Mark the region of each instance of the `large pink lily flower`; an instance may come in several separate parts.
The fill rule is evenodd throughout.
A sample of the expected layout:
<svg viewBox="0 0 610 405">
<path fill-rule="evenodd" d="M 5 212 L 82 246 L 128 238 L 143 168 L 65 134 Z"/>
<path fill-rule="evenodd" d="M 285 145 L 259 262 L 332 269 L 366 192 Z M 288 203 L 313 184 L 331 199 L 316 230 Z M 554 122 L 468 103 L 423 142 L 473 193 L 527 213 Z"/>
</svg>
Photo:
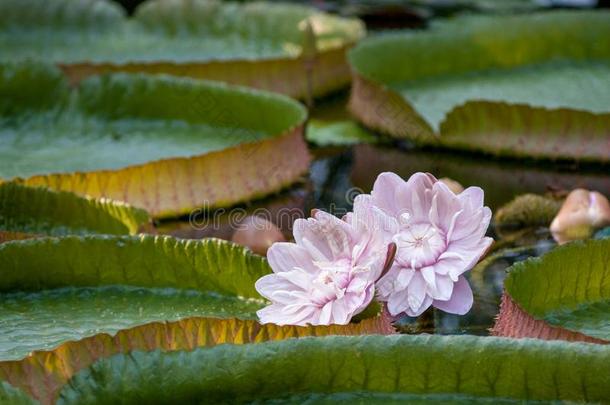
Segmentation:
<svg viewBox="0 0 610 405">
<path fill-rule="evenodd" d="M 375 283 L 384 269 L 388 248 L 386 240 L 377 230 L 383 214 L 372 206 L 370 195 L 357 196 L 354 206 L 354 211 L 343 220 L 322 211 L 314 212 L 313 218 L 296 220 L 294 224 L 294 236 L 296 243 L 274 243 L 268 251 L 267 257 L 273 272 L 256 281 L 255 288 L 263 296 L 272 303 L 257 312 L 261 322 L 282 325 L 308 325 L 347 324 L 353 316 L 363 311 L 375 296 Z"/>
<path fill-rule="evenodd" d="M 394 262 L 388 273 L 380 279 L 377 286 L 379 300 L 387 302 L 388 312 L 394 316 L 402 314 L 417 316 L 432 306 L 447 312 L 461 315 L 469 311 L 473 302 L 473 296 L 469 285 L 463 274 L 474 266 L 489 247 L 493 240 L 485 235 L 491 216 L 491 210 L 483 205 L 484 191 L 477 187 L 470 187 L 456 195 L 445 185 L 430 174 L 416 173 L 406 182 L 395 174 L 390 172 L 379 174 L 371 193 L 374 206 L 398 222 L 398 231 L 391 237 L 397 248 Z"/>
</svg>

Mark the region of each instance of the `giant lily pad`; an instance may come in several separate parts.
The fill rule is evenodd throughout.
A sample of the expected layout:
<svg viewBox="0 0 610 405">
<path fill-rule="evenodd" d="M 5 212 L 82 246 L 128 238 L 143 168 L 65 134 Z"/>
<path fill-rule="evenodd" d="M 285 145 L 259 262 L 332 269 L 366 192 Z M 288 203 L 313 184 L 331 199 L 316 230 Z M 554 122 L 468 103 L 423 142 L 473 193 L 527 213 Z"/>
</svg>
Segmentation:
<svg viewBox="0 0 610 405">
<path fill-rule="evenodd" d="M 237 245 L 215 239 L 199 240 L 179 240 L 169 237 L 139 236 L 70 236 L 61 238 L 44 238 L 0 244 L 0 377 L 45 403 L 53 403 L 58 390 L 74 373 L 99 358 L 132 350 L 178 350 L 225 343 L 245 343 L 312 335 L 340 334 L 391 333 L 392 329 L 388 321 L 381 317 L 364 320 L 358 324 L 324 327 L 280 327 L 256 323 L 254 312 L 265 304 L 254 288 L 255 280 L 270 271 L 265 259 Z"/>
<path fill-rule="evenodd" d="M 283 96 L 215 83 L 164 76 L 116 74 L 87 79 L 72 91 L 58 69 L 46 64 L 0 65 L 0 178 L 22 177 L 27 185 L 43 186 L 98 198 L 103 197 L 124 201 L 146 210 L 157 217 L 185 214 L 198 207 L 210 208 L 234 204 L 273 192 L 295 181 L 308 168 L 309 155 L 301 134 L 306 111 L 298 103 Z"/>
<path fill-rule="evenodd" d="M 96 363 L 74 377 L 62 391 L 58 404 L 165 403 L 247 403 L 254 401 L 275 400 L 282 403 L 329 403 L 333 402 L 379 403 L 490 403 L 508 404 L 539 400 L 546 401 L 603 402 L 609 397 L 610 350 L 603 346 L 531 340 L 517 342 L 509 339 L 467 336 L 369 336 L 365 337 L 326 337 L 237 346 L 226 345 L 187 352 L 139 352 L 116 356 Z"/>
<path fill-rule="evenodd" d="M 32 58 L 58 63 L 73 81 L 92 74 L 114 71 L 162 73 L 225 81 L 279 92 L 296 97 L 307 96 L 310 88 L 314 95 L 321 95 L 348 84 L 350 76 L 345 56 L 346 50 L 365 34 L 360 20 L 335 17 L 305 6 L 259 2 L 244 4 L 211 0 L 151 0 L 139 6 L 132 18 L 127 18 L 118 4 L 108 0 L 5 0 L 0 5 L 0 33 L 1 61 L 19 61 Z"/>
<path fill-rule="evenodd" d="M 562 11 L 516 16 L 490 17 L 467 17 L 440 24 L 426 32 L 383 35 L 364 41 L 349 54 L 355 76 L 349 108 L 365 125 L 398 138 L 409 138 L 421 144 L 473 150 L 499 155 L 610 161 L 610 94 L 606 90 L 610 84 L 610 12 L 571 12 Z"/>
<path fill-rule="evenodd" d="M 493 330 L 495 335 L 514 337 L 533 337 L 547 339 L 559 339 L 606 343 L 610 343 L 610 327 L 608 320 L 610 313 L 610 240 L 590 240 L 586 242 L 576 242 L 555 249 L 542 257 L 520 262 L 512 266 L 505 281 L 505 290 L 500 313 Z"/>
<path fill-rule="evenodd" d="M 59 192 L 37 187 L 28 187 L 15 183 L 9 182 L 0 184 L 0 239 L 10 234 L 29 236 L 44 235 L 89 234 L 93 233 L 110 234 L 135 234 L 143 225 L 149 221 L 149 216 L 144 210 L 133 208 L 126 204 L 109 200 L 100 200 L 80 197 L 68 192 Z"/>
</svg>

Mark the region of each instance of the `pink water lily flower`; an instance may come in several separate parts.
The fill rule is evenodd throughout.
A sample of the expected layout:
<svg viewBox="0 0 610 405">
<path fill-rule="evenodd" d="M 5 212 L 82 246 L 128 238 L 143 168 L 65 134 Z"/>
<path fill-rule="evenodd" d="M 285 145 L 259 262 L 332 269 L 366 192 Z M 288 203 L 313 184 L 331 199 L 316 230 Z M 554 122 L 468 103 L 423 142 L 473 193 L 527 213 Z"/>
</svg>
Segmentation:
<svg viewBox="0 0 610 405">
<path fill-rule="evenodd" d="M 385 264 L 388 248 L 385 237 L 376 231 L 378 221 L 384 214 L 371 206 L 371 196 L 363 195 L 356 198 L 353 212 L 344 221 L 322 211 L 314 212 L 313 218 L 296 220 L 294 224 L 294 236 L 296 243 L 274 243 L 268 251 L 267 258 L 274 273 L 262 277 L 255 284 L 256 290 L 272 304 L 256 312 L 261 322 L 282 325 L 308 325 L 347 324 L 353 316 L 364 310 L 375 296 L 375 282 L 380 276 Z"/>
<path fill-rule="evenodd" d="M 491 217 L 491 210 L 483 205 L 484 192 L 478 187 L 469 187 L 457 195 L 431 174 L 416 173 L 406 182 L 394 173 L 383 173 L 378 176 L 371 193 L 374 206 L 398 221 L 398 231 L 391 237 L 397 248 L 394 262 L 388 273 L 380 279 L 377 286 L 379 299 L 386 302 L 390 315 L 406 314 L 410 316 L 418 316 L 431 305 L 449 313 L 464 314 L 470 310 L 473 300 L 472 291 L 463 274 L 474 266 L 492 243 L 492 239 L 485 236 Z"/>
</svg>

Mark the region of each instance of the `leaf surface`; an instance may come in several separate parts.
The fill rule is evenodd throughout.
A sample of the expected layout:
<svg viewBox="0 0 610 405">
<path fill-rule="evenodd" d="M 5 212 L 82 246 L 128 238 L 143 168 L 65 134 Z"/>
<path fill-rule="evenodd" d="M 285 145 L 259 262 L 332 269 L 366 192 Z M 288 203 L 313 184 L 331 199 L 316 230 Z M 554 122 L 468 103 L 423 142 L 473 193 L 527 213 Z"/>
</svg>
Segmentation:
<svg viewBox="0 0 610 405">
<path fill-rule="evenodd" d="M 563 400 L 589 402 L 605 401 L 610 393 L 608 383 L 610 352 L 606 347 L 594 345 L 467 336 L 403 336 L 376 336 L 312 338 L 241 346 L 222 345 L 211 349 L 198 349 L 188 352 L 135 352 L 102 360 L 74 377 L 61 392 L 59 404 L 112 403 L 117 400 L 127 404 L 144 401 L 213 403 L 217 401 L 240 402 L 289 399 L 289 403 L 308 399 L 323 403 L 336 398 L 361 398 L 378 403 L 395 395 L 402 400 L 411 396 L 422 402 L 427 399 L 439 404 L 442 400 L 460 403 L 473 399 L 489 403 L 494 397 L 507 402 Z"/>
<path fill-rule="evenodd" d="M 30 235 L 57 235 L 99 233 L 110 234 L 136 234 L 140 227 L 150 221 L 148 214 L 143 210 L 131 207 L 127 204 L 106 200 L 100 200 L 80 197 L 68 192 L 58 192 L 42 188 L 28 187 L 12 182 L 0 183 L 0 231 L 10 239 L 19 239 L 23 236 Z"/>
<path fill-rule="evenodd" d="M 24 358 L 32 350 L 51 349 L 66 341 L 76 340 L 99 333 L 110 333 L 151 322 L 176 320 L 194 316 L 204 316 L 253 318 L 254 314 L 264 303 L 254 289 L 254 282 L 269 271 L 266 261 L 238 246 L 218 240 L 182 241 L 168 237 L 72 236 L 59 239 L 49 238 L 3 243 L 0 247 L 0 360 L 14 360 Z"/>
<path fill-rule="evenodd" d="M 246 4 L 211 0 L 150 0 L 139 6 L 131 18 L 126 17 L 121 7 L 108 0 L 31 0 L 27 2 L 16 0 L 6 0 L 0 6 L 0 43 L 4 51 L 0 60 L 5 61 L 42 60 L 59 64 L 74 81 L 92 74 L 111 71 L 162 73 L 224 81 L 282 92 L 293 96 L 306 97 L 308 85 L 308 64 L 315 64 L 317 73 L 312 79 L 313 94 L 321 95 L 345 85 L 349 82 L 349 71 L 345 58 L 345 50 L 364 35 L 364 25 L 357 19 L 339 18 L 302 5 L 255 2 Z"/>
<path fill-rule="evenodd" d="M 610 156 L 608 125 L 610 121 L 610 97 L 605 90 L 610 84 L 610 13 L 557 11 L 516 16 L 472 16 L 438 24 L 425 32 L 394 33 L 365 40 L 350 53 L 350 62 L 356 74 L 350 104 L 352 112 L 367 126 L 399 138 L 409 138 L 423 144 L 479 151 L 498 155 L 607 161 Z"/>
<path fill-rule="evenodd" d="M 607 320 L 610 314 L 610 239 L 571 243 L 555 249 L 541 257 L 517 263 L 511 267 L 505 282 L 505 288 L 509 298 L 531 317 L 548 325 L 577 333 L 601 342 L 610 342 L 610 331 Z M 508 303 L 504 309 L 504 302 L 500 315 L 495 327 L 495 333 L 503 335 L 512 335 L 511 320 L 516 317 L 515 309 Z M 527 336 L 535 336 L 536 330 L 524 330 L 518 333 Z"/>
<path fill-rule="evenodd" d="M 267 194 L 294 182 L 308 167 L 309 156 L 301 135 L 306 110 L 299 103 L 282 96 L 215 83 L 157 76 L 117 74 L 91 78 L 72 91 L 58 69 L 47 65 L 26 63 L 19 65 L 0 65 L 0 91 L 3 95 L 0 107 L 0 178 L 21 177 L 29 185 L 40 185 L 94 197 L 107 197 L 147 209 L 155 217 L 172 216 L 187 213 L 200 206 L 213 207 L 231 205 Z"/>
</svg>

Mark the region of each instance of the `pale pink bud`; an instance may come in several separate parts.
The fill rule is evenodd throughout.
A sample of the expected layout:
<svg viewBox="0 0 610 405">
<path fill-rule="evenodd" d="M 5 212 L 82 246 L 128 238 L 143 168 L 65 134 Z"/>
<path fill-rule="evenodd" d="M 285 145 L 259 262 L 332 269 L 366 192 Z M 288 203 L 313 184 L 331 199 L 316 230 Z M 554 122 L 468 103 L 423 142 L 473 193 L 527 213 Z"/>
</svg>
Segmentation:
<svg viewBox="0 0 610 405">
<path fill-rule="evenodd" d="M 574 189 L 567 197 L 558 213 L 551 223 L 550 229 L 556 241 L 560 244 L 573 240 L 582 239 L 589 237 L 595 229 L 610 225 L 610 204 L 607 198 L 597 191 L 590 191 L 583 189 Z"/>
</svg>

